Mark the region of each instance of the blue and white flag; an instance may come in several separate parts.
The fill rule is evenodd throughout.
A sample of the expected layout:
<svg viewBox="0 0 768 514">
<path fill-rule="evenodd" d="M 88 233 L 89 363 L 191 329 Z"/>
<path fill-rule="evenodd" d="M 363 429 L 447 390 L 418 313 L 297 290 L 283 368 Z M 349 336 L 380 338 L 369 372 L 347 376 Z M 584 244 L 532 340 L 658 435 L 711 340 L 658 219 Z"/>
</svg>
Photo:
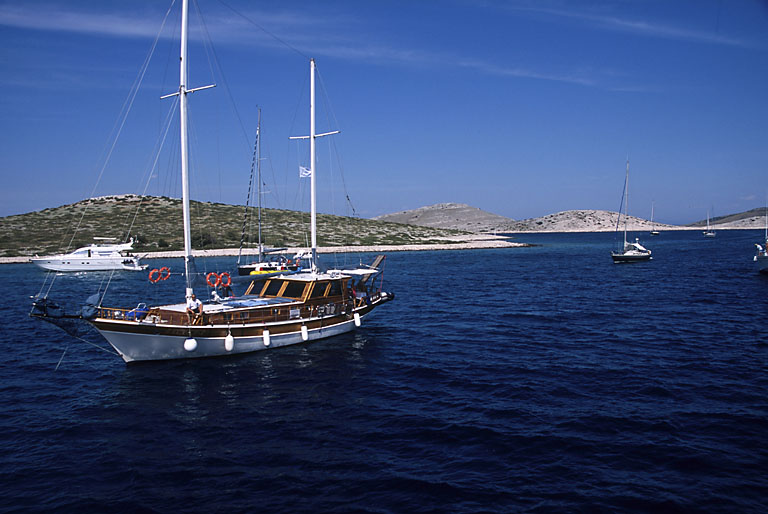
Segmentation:
<svg viewBox="0 0 768 514">
<path fill-rule="evenodd" d="M 299 176 L 300 178 L 304 178 L 311 177 L 312 173 L 311 169 L 307 168 L 303 166 L 299 166 Z"/>
</svg>

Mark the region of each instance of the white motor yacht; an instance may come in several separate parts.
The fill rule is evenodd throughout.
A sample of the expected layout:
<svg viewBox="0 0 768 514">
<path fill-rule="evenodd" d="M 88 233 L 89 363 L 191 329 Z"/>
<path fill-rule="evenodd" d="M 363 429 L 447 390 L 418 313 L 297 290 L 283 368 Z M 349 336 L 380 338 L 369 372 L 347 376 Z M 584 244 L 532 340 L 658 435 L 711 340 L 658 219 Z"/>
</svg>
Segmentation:
<svg viewBox="0 0 768 514">
<path fill-rule="evenodd" d="M 146 269 L 148 265 L 142 265 L 137 257 L 129 253 L 133 246 L 134 241 L 131 237 L 128 243 L 114 244 L 92 244 L 78 249 L 70 253 L 32 258 L 31 262 L 42 268 L 49 270 L 63 272 L 92 271 L 106 271 L 117 270 L 140 271 Z M 109 238 L 94 238 L 104 240 Z"/>
</svg>

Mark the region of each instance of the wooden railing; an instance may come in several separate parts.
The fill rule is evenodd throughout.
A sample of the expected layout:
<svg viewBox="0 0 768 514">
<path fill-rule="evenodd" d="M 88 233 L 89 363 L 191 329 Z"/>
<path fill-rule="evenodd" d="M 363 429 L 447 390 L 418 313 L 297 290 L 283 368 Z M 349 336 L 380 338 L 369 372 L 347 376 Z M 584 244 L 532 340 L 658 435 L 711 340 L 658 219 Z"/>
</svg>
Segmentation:
<svg viewBox="0 0 768 514">
<path fill-rule="evenodd" d="M 158 308 L 144 309 L 128 309 L 100 307 L 98 318 L 112 320 L 145 321 L 154 323 L 187 326 L 192 325 L 216 325 L 225 324 L 229 325 L 277 322 L 333 316 L 352 312 L 353 308 L 361 307 L 366 304 L 365 298 L 348 299 L 330 302 L 326 301 L 321 301 L 298 305 L 272 306 L 267 306 L 255 309 L 247 308 L 220 312 L 204 313 L 200 316 L 190 316 L 185 312 L 166 310 Z M 377 292 L 368 297 L 374 302 L 378 296 Z"/>
</svg>

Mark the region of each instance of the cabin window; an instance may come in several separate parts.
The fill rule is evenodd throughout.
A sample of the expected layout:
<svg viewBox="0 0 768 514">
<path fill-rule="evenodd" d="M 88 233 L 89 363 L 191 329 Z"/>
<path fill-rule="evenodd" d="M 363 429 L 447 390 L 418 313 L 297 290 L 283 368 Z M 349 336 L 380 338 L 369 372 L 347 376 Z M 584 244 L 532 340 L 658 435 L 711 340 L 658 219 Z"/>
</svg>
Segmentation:
<svg viewBox="0 0 768 514">
<path fill-rule="evenodd" d="M 327 282 L 318 282 L 314 284 L 314 288 L 311 294 L 311 298 L 317 298 L 325 296 L 325 294 L 328 284 Z"/>
<path fill-rule="evenodd" d="M 292 282 L 287 282 L 285 290 L 281 296 L 291 298 L 302 298 L 305 287 L 305 283 L 299 282 Z"/>
<path fill-rule="evenodd" d="M 342 289 L 341 280 L 335 280 L 330 283 L 330 288 L 328 294 L 328 296 L 340 296 L 342 293 Z"/>
<path fill-rule="evenodd" d="M 278 296 L 280 290 L 282 286 L 283 282 L 278 280 L 272 280 L 268 282 L 268 283 L 262 296 Z"/>
</svg>

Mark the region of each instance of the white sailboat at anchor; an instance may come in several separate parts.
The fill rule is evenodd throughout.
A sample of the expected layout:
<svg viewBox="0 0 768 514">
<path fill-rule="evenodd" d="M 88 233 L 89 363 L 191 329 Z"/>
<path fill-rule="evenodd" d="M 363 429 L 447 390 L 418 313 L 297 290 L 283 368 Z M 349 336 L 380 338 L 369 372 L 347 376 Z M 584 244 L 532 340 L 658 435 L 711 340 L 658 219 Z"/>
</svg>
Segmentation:
<svg viewBox="0 0 768 514">
<path fill-rule="evenodd" d="M 624 211 L 623 215 L 624 219 L 623 245 L 619 251 L 612 251 L 611 255 L 614 263 L 623 263 L 647 261 L 652 259 L 650 250 L 641 245 L 637 237 L 634 242 L 628 242 L 627 235 L 628 199 L 629 160 L 627 158 L 625 180 L 625 186 L 623 194 Z M 617 221 L 617 229 L 621 217 L 621 213 L 619 213 L 620 217 Z"/>
<path fill-rule="evenodd" d="M 322 339 L 351 331 L 361 326 L 363 319 L 375 308 L 394 299 L 394 294 L 382 291 L 382 281 L 375 285 L 374 278 L 381 275 L 383 256 L 376 260 L 379 265 L 355 270 L 320 271 L 317 258 L 315 139 L 324 135 L 315 132 L 315 61 L 310 60 L 310 134 L 304 138 L 309 139 L 311 159 L 311 246 L 310 268 L 307 272 L 273 277 L 263 281 L 253 281 L 244 295 L 194 305 L 195 310 L 187 310 L 191 302 L 149 306 L 141 304 L 141 308 L 106 307 L 102 304 L 104 297 L 95 294 L 79 314 L 68 315 L 47 297 L 35 297 L 30 315 L 53 323 L 63 328 L 75 319 L 87 321 L 100 333 L 126 362 L 209 357 L 245 353 Z M 187 89 L 188 0 L 183 0 L 181 20 L 180 83 L 178 93 L 181 131 L 180 136 L 185 278 L 187 300 L 194 298 L 195 276 L 191 243 L 187 127 L 187 94 L 210 87 Z"/>
<path fill-rule="evenodd" d="M 654 212 L 655 202 L 652 202 L 652 207 L 650 223 L 651 221 L 651 228 L 652 226 L 650 233 L 651 236 L 656 236 L 660 234 L 660 231 L 657 230 L 654 221 Z"/>
<path fill-rule="evenodd" d="M 762 273 L 768 274 L 768 205 L 765 209 L 765 232 L 763 245 L 756 243 L 755 246 L 757 251 L 753 259 L 757 266 L 759 272 Z"/>
<path fill-rule="evenodd" d="M 714 237 L 716 236 L 716 232 L 711 228 L 710 223 L 710 214 L 708 209 L 707 214 L 707 225 L 705 231 L 703 231 L 703 235 L 706 237 Z"/>
<path fill-rule="evenodd" d="M 289 258 L 284 253 L 288 250 L 284 248 L 266 248 L 263 243 L 262 236 L 262 205 L 261 142 L 261 109 L 258 109 L 258 120 L 250 184 L 253 184 L 254 174 L 256 179 L 257 211 L 257 259 L 250 262 L 240 262 L 248 260 L 243 254 L 251 193 L 251 189 L 249 185 L 249 192 L 245 207 L 240 249 L 238 253 L 238 258 L 235 271 L 232 276 L 236 279 L 244 280 L 263 279 L 280 275 L 296 273 L 301 271 L 303 253 Z"/>
</svg>

